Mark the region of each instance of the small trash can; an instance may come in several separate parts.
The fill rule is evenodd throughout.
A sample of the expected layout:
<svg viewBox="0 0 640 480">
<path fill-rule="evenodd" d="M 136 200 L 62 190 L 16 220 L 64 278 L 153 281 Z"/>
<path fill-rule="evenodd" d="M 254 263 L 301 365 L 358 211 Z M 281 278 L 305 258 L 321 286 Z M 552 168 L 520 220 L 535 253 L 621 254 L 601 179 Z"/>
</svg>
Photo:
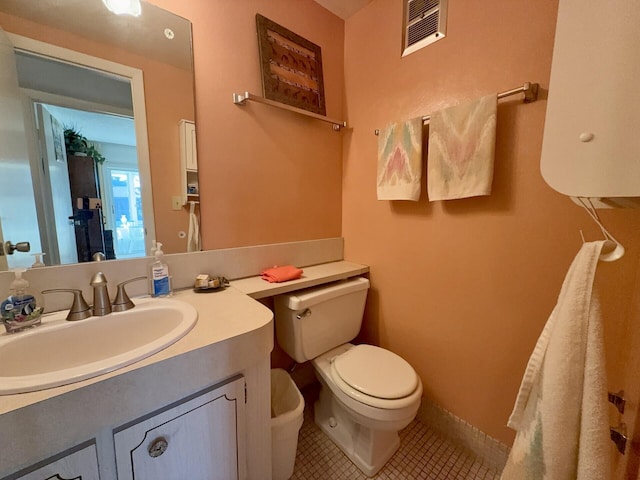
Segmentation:
<svg viewBox="0 0 640 480">
<path fill-rule="evenodd" d="M 303 422 L 304 399 L 288 373 L 282 369 L 271 369 L 271 429 L 272 451 L 272 480 L 287 480 L 293 475 L 298 439 L 298 434 Z"/>
</svg>

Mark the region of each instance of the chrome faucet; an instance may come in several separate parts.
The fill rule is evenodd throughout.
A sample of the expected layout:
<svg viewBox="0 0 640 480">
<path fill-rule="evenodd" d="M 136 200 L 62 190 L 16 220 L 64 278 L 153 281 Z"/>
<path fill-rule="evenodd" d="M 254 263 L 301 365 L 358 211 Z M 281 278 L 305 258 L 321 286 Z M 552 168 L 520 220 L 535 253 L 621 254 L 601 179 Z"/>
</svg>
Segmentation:
<svg viewBox="0 0 640 480">
<path fill-rule="evenodd" d="M 90 284 L 93 289 L 93 306 L 92 308 L 94 316 L 102 316 L 107 315 L 112 312 L 112 308 L 107 287 L 107 281 L 106 277 L 102 272 L 98 272 L 91 278 Z"/>
<path fill-rule="evenodd" d="M 110 300 L 107 287 L 108 283 L 106 277 L 102 272 L 97 272 L 91 279 L 90 284 L 93 289 L 93 305 L 91 308 L 83 298 L 81 289 L 50 289 L 42 291 L 43 294 L 64 292 L 73 293 L 74 296 L 73 303 L 65 320 L 72 321 L 85 319 L 94 316 L 104 316 L 109 314 L 113 311 L 120 312 L 134 308 L 135 304 L 131 301 L 125 289 L 125 285 L 132 282 L 146 279 L 146 276 L 137 277 L 125 281 L 117 285 L 117 293 L 112 305 Z"/>
</svg>

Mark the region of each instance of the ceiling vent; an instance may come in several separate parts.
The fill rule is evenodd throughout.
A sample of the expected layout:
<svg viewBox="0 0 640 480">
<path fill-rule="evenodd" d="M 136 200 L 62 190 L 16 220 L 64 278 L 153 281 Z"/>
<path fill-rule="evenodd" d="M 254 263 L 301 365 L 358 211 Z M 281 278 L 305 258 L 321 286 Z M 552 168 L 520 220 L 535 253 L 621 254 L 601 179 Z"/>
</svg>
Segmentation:
<svg viewBox="0 0 640 480">
<path fill-rule="evenodd" d="M 403 29 L 403 49 L 402 56 L 405 56 L 418 50 L 432 43 L 445 37 L 446 32 L 447 0 L 404 0 Z"/>
</svg>

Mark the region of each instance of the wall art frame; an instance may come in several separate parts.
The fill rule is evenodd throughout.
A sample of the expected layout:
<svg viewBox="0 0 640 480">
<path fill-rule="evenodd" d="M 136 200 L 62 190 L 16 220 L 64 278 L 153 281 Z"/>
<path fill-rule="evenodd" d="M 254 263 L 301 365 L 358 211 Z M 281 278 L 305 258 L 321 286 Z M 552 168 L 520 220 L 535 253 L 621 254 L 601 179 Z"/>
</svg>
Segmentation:
<svg viewBox="0 0 640 480">
<path fill-rule="evenodd" d="M 312 42 L 259 14 L 256 14 L 256 21 L 262 78 L 263 96 L 268 99 L 313 112 L 320 115 L 326 115 L 326 111 L 323 78 L 321 48 Z"/>
</svg>

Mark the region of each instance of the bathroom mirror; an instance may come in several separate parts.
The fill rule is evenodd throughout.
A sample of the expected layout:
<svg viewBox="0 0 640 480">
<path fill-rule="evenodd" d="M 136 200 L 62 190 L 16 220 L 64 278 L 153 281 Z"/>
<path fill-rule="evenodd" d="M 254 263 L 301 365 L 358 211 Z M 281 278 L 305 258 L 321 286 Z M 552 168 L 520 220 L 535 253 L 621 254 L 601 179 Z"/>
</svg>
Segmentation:
<svg viewBox="0 0 640 480">
<path fill-rule="evenodd" d="M 184 227 L 180 219 L 156 225 L 153 218 L 178 218 L 172 210 L 172 198 L 183 193 L 177 179 L 180 175 L 180 125 L 195 120 L 195 102 L 190 21 L 143 1 L 141 16 L 116 15 L 107 10 L 101 0 L 1 0 L 0 5 L 0 25 L 3 39 L 12 43 L 14 58 L 0 55 L 0 71 L 9 71 L 4 62 L 14 63 L 20 101 L 8 109 L 6 78 L 0 78 L 0 190 L 0 244 L 30 242 L 32 251 L 0 256 L 0 269 L 31 266 L 36 259 L 30 253 L 45 252 L 44 261 L 48 266 L 91 260 L 97 242 L 108 258 L 124 259 L 147 255 L 152 239 L 173 236 Z M 64 142 L 74 138 L 73 133 L 80 134 L 80 144 L 96 149 L 69 154 Z M 166 240 L 168 253 L 187 251 L 179 243 Z M 179 214 L 185 217 L 189 214 L 184 208 Z"/>
</svg>

